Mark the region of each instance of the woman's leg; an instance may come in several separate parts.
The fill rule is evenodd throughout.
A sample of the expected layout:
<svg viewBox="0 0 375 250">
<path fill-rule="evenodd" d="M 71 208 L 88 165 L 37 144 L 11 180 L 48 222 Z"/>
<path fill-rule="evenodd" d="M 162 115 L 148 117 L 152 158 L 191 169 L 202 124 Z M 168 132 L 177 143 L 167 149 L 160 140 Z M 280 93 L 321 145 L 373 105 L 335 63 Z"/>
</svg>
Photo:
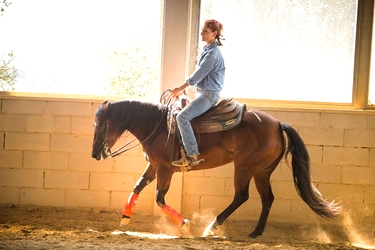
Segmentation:
<svg viewBox="0 0 375 250">
<path fill-rule="evenodd" d="M 176 118 L 179 128 L 184 146 L 187 156 L 199 155 L 199 151 L 197 143 L 190 121 L 194 118 L 202 114 L 208 110 L 215 105 L 218 101 L 220 96 L 218 92 L 202 91 L 197 97 L 186 106 L 182 110 L 177 116 Z"/>
</svg>

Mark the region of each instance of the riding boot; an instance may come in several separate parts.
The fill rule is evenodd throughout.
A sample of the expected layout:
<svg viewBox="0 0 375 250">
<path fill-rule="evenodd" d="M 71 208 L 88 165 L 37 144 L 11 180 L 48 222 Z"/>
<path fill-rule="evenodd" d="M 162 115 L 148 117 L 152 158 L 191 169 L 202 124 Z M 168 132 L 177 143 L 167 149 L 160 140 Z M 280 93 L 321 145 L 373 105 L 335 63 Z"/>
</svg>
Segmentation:
<svg viewBox="0 0 375 250">
<path fill-rule="evenodd" d="M 199 164 L 201 160 L 197 160 L 197 155 L 194 155 L 190 156 L 183 157 L 179 160 L 175 161 L 172 162 L 172 165 L 178 167 L 183 167 L 194 166 Z"/>
</svg>

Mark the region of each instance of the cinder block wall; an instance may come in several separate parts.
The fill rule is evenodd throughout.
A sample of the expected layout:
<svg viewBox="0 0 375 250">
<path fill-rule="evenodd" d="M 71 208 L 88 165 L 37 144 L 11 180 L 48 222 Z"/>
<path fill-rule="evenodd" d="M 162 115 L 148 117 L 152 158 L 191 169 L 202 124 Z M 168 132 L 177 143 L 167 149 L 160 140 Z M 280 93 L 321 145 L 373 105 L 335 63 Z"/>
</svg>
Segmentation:
<svg viewBox="0 0 375 250">
<path fill-rule="evenodd" d="M 116 158 L 98 162 L 91 158 L 94 114 L 101 101 L 62 99 L 2 96 L 1 101 L 0 126 L 0 204 L 30 204 L 63 207 L 89 207 L 121 210 L 127 199 L 134 185 L 143 172 L 146 165 L 141 148 L 138 147 Z M 326 199 L 340 201 L 345 213 L 359 215 L 368 220 L 375 220 L 375 111 L 361 111 L 289 109 L 271 109 L 261 108 L 278 119 L 291 125 L 298 131 L 306 144 L 311 158 L 314 183 Z M 211 219 L 229 205 L 233 198 L 233 165 L 229 164 L 216 169 L 184 173 L 176 173 L 173 179 L 171 188 L 166 198 L 167 203 L 188 218 L 199 216 Z M 292 173 L 283 160 L 272 176 L 272 186 L 276 198 L 270 216 L 270 220 L 294 222 L 311 222 L 317 220 L 317 216 L 304 204 L 295 191 L 292 179 Z M 232 215 L 232 219 L 253 219 L 259 216 L 261 205 L 258 194 L 252 182 L 250 189 L 251 198 Z M 155 183 L 151 183 L 141 194 L 135 212 L 159 214 L 160 210 L 154 202 L 155 192 Z M 117 145 L 126 142 L 122 139 Z"/>
<path fill-rule="evenodd" d="M 135 183 L 143 172 L 146 165 L 140 146 L 117 158 L 99 162 L 91 158 L 91 148 L 93 136 L 93 130 L 94 114 L 101 101 L 96 102 L 81 100 L 58 100 L 38 98 L 26 98 L 2 97 L 1 102 L 0 127 L 0 203 L 29 204 L 69 207 L 122 208 Z M 149 186 L 142 194 L 138 209 L 152 212 L 154 188 Z"/>
</svg>

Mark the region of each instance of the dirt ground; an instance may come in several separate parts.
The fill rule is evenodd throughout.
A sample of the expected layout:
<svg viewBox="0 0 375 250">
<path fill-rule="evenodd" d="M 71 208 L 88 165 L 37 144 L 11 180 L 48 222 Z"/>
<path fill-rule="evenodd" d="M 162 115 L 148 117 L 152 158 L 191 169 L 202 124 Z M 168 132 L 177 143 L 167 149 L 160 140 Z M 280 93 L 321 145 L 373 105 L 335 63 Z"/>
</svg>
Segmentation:
<svg viewBox="0 0 375 250">
<path fill-rule="evenodd" d="M 162 249 L 167 250 L 184 249 L 188 250 L 199 249 L 317 249 L 375 249 L 375 231 L 370 232 L 370 241 L 364 242 L 351 243 L 346 230 L 334 225 L 302 225 L 268 222 L 264 235 L 252 240 L 247 236 L 255 226 L 256 221 L 235 220 L 237 221 L 228 220 L 220 229 L 217 237 L 201 237 L 203 231 L 202 218 L 191 218 L 191 231 L 189 235 L 184 234 L 163 216 L 159 217 L 141 214 L 134 214 L 131 224 L 125 227 L 118 227 L 121 215 L 119 211 L 109 211 L 97 209 L 76 209 L 28 206 L 16 206 L 10 204 L 0 206 L 0 249 L 113 249 Z"/>
</svg>

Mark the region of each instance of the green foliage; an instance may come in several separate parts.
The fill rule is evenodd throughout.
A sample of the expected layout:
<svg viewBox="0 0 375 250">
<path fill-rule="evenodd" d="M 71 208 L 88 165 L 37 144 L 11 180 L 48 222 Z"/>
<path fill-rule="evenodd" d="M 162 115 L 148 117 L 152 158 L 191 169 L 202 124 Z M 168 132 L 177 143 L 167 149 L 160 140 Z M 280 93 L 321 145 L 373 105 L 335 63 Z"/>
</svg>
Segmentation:
<svg viewBox="0 0 375 250">
<path fill-rule="evenodd" d="M 0 60 L 0 90 L 7 91 L 14 91 L 15 87 L 16 79 L 18 72 L 18 71 L 12 64 L 12 63 L 15 58 L 15 57 L 12 50 L 10 53 L 8 53 L 7 57 L 2 56 Z"/>
<path fill-rule="evenodd" d="M 12 50 L 7 56 L 1 55 L 0 60 L 0 90 L 7 91 L 14 91 L 15 87 L 16 79 L 18 72 L 18 71 L 12 64 L 15 58 L 15 57 Z M 2 0 L 1 2 L 0 0 L 0 11 L 2 17 L 4 10 L 11 4 L 11 3 L 6 0 Z"/>
<path fill-rule="evenodd" d="M 0 3 L 0 11 L 1 15 L 3 15 L 3 11 L 4 13 L 6 7 L 10 7 L 8 6 L 12 3 L 8 2 L 6 1 L 8 0 L 2 0 Z"/>
<path fill-rule="evenodd" d="M 112 65 L 109 78 L 109 83 L 106 89 L 109 94 L 122 95 L 129 95 L 139 97 L 151 97 L 158 93 L 156 81 L 158 77 L 157 70 L 157 65 L 159 65 L 155 56 L 152 56 L 156 53 L 152 53 L 145 47 L 140 48 L 138 47 L 135 48 L 131 46 L 127 50 L 116 48 L 110 53 L 108 57 L 109 60 Z"/>
</svg>

